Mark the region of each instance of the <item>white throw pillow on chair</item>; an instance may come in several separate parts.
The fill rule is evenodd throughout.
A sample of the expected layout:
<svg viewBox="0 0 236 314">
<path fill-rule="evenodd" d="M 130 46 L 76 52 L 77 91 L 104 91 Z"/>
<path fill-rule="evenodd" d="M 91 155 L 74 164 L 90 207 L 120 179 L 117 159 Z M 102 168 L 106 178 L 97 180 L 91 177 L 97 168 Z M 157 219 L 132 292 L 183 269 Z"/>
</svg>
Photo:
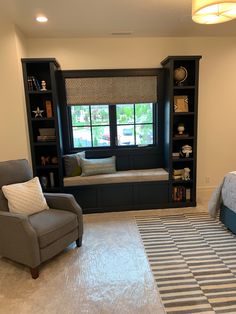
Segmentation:
<svg viewBox="0 0 236 314">
<path fill-rule="evenodd" d="M 26 182 L 7 185 L 2 186 L 2 190 L 4 195 L 8 201 L 9 211 L 13 213 L 17 213 L 29 215 L 49 208 L 47 204 L 46 200 L 43 194 L 42 189 L 38 177 L 36 177 Z"/>
</svg>

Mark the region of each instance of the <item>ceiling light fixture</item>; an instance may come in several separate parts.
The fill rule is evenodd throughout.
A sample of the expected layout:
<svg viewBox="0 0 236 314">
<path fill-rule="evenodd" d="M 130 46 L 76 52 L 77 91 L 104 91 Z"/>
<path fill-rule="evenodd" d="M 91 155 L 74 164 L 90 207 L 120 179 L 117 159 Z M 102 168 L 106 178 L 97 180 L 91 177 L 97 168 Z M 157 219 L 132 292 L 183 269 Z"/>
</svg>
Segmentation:
<svg viewBox="0 0 236 314">
<path fill-rule="evenodd" d="M 45 16 L 40 16 L 36 17 L 36 20 L 41 23 L 44 23 L 48 21 L 48 18 Z"/>
<path fill-rule="evenodd" d="M 236 18 L 236 1 L 234 0 L 199 0 L 192 0 L 192 18 L 194 22 L 202 24 L 214 24 L 226 22 Z"/>
</svg>

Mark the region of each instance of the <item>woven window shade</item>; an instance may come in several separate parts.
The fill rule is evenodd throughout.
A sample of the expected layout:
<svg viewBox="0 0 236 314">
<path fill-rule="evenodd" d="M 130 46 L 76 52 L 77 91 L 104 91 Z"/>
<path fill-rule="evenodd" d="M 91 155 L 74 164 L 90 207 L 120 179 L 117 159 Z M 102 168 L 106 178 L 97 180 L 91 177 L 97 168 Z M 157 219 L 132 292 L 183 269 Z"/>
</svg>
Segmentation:
<svg viewBox="0 0 236 314">
<path fill-rule="evenodd" d="M 66 78 L 65 80 L 67 104 L 68 105 L 103 104 L 113 104 L 138 103 L 157 102 L 157 76 L 132 76 L 130 77 L 113 77 L 79 78 Z"/>
</svg>

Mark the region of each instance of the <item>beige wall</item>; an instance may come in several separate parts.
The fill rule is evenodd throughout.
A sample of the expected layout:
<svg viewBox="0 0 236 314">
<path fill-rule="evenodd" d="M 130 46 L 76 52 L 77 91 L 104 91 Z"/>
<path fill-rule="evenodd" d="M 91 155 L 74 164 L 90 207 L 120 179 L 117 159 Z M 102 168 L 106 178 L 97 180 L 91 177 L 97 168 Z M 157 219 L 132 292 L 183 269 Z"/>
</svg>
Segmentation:
<svg viewBox="0 0 236 314">
<path fill-rule="evenodd" d="M 226 172 L 236 169 L 236 149 L 234 145 L 234 134 L 236 134 L 236 125 L 235 121 L 236 107 L 234 103 L 236 98 L 236 90 L 235 86 L 236 78 L 236 38 L 120 38 L 110 39 L 106 38 L 94 39 L 25 39 L 23 35 L 9 23 L 1 21 L 0 30 L 0 62 L 1 66 L 0 77 L 1 102 L 0 109 L 0 130 L 1 160 L 25 157 L 30 159 L 27 131 L 27 126 L 23 92 L 20 58 L 26 55 L 26 46 L 28 50 L 27 57 L 56 57 L 63 69 L 95 69 L 118 68 L 146 68 L 159 67 L 162 59 L 169 55 L 203 55 L 200 64 L 199 114 L 198 135 L 198 187 L 209 188 L 216 186 Z"/>
<path fill-rule="evenodd" d="M 3 16 L 0 16 L 0 93 L 1 97 L 0 110 L 0 148 L 1 146 L 0 161 L 5 160 L 19 158 L 29 158 L 29 152 L 28 137 L 26 127 L 26 118 L 24 101 L 22 83 L 22 78 L 20 64 L 20 57 L 24 55 L 23 42 L 23 37 L 19 35 L 19 33 L 12 24 L 3 19 Z"/>
<path fill-rule="evenodd" d="M 203 55 L 200 64 L 199 114 L 198 133 L 198 188 L 210 188 L 216 186 L 226 172 L 236 170 L 236 150 L 234 137 L 236 134 L 236 125 L 235 121 L 236 111 L 236 90 L 235 86 L 236 78 L 236 38 L 138 38 L 94 39 L 29 39 L 29 57 L 56 57 L 61 65 L 62 69 L 95 69 L 118 68 L 138 68 L 159 67 L 162 59 L 169 55 Z"/>
</svg>

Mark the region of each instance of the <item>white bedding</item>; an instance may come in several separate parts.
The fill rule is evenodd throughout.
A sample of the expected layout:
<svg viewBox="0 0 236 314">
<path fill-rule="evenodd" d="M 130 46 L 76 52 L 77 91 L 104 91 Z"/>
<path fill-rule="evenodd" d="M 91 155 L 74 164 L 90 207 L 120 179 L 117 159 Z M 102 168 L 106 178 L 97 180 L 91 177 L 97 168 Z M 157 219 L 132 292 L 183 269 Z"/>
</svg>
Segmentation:
<svg viewBox="0 0 236 314">
<path fill-rule="evenodd" d="M 212 217 L 216 217 L 218 212 L 220 208 L 220 205 L 223 204 L 230 209 L 235 212 L 236 212 L 236 171 L 234 171 L 227 174 L 219 185 L 213 193 L 209 202 L 208 208 L 209 212 L 209 213 Z"/>
</svg>

